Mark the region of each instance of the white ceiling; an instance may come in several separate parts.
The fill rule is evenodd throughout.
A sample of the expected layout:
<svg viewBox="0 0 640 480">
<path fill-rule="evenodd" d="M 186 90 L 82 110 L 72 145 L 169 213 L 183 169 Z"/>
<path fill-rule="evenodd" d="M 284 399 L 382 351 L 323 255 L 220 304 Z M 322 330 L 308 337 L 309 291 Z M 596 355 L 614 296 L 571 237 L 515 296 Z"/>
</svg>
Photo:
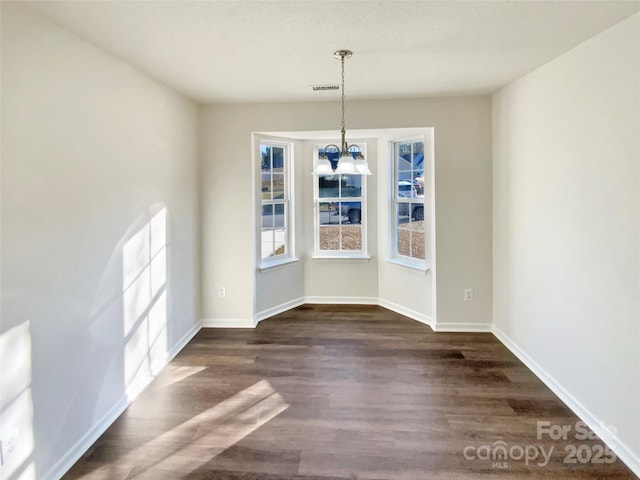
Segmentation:
<svg viewBox="0 0 640 480">
<path fill-rule="evenodd" d="M 200 102 L 235 102 L 325 100 L 339 98 L 339 92 L 311 92 L 310 84 L 340 83 L 339 61 L 334 59 L 333 52 L 339 49 L 351 49 L 355 55 L 346 62 L 346 98 L 370 98 L 478 94 L 490 93 L 640 10 L 640 1 L 316 1 L 150 1 L 47 1 L 29 2 L 30 7 L 159 80 Z"/>
</svg>

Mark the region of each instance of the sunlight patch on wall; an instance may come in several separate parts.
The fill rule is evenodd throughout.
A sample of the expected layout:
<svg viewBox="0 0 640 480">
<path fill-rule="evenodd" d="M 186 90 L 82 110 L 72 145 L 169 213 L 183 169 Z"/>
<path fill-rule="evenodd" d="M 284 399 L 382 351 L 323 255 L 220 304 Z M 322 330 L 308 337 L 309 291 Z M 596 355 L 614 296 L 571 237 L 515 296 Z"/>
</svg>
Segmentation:
<svg viewBox="0 0 640 480">
<path fill-rule="evenodd" d="M 122 247 L 123 274 L 123 334 L 126 340 L 124 351 L 124 377 L 126 394 L 129 401 L 136 397 L 148 382 L 150 377 L 155 376 L 166 363 L 168 356 L 167 318 L 168 312 L 167 287 L 167 209 L 162 205 L 143 227 L 138 230 Z"/>
<path fill-rule="evenodd" d="M 30 480 L 36 478 L 35 466 L 33 462 L 34 442 L 33 425 L 33 404 L 31 390 L 31 343 L 30 322 L 26 321 L 4 332 L 0 338 L 0 365 L 2 365 L 2 375 L 0 375 L 0 404 L 2 409 L 0 419 L 0 438 L 2 442 L 2 457 L 1 478 L 9 480 Z"/>
</svg>

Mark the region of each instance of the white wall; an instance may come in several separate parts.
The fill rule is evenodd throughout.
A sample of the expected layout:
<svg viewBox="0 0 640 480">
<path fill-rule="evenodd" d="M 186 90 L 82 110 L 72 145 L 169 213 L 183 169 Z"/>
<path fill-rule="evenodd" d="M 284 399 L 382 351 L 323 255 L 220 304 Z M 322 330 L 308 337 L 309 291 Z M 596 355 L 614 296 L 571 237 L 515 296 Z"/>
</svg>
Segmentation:
<svg viewBox="0 0 640 480">
<path fill-rule="evenodd" d="M 23 6 L 2 2 L 2 338 L 2 425 L 4 438 L 13 437 L 16 447 L 2 471 L 2 478 L 58 478 L 115 417 L 158 368 L 196 331 L 198 318 L 197 106 L 73 35 L 36 16 Z M 149 267 L 149 246 L 158 254 Z"/>
<path fill-rule="evenodd" d="M 347 129 L 435 127 L 435 154 L 438 286 L 438 324 L 468 328 L 475 325 L 488 329 L 491 317 L 492 285 L 491 266 L 491 108 L 489 97 L 359 101 L 347 102 Z M 251 104 L 243 105 L 212 105 L 204 108 L 202 128 L 203 153 L 202 176 L 202 301 L 204 318 L 252 323 L 254 312 L 255 228 L 252 216 L 251 132 L 321 131 L 337 129 L 339 119 L 339 102 L 313 103 Z M 342 268 L 367 285 L 369 280 L 363 280 L 371 271 L 375 277 L 375 263 L 350 263 L 345 267 L 335 263 L 313 264 L 318 273 L 306 281 L 309 291 L 317 291 L 326 296 L 383 296 L 381 292 L 356 284 L 349 291 L 340 286 L 331 287 L 331 280 Z M 463 302 L 464 287 L 475 287 L 476 299 L 472 302 Z M 226 299 L 218 298 L 217 289 L 226 287 Z M 431 287 L 425 281 L 424 296 L 431 298 Z M 372 252 L 377 258 L 387 252 Z M 430 300 L 421 304 L 430 306 L 436 304 Z M 370 217 L 376 218 L 375 204 Z M 400 288 L 397 283 L 384 288 Z M 369 241 L 377 242 L 374 233 Z M 421 312 L 429 317 L 433 312 Z M 311 171 L 311 157 L 307 168 Z"/>
<path fill-rule="evenodd" d="M 585 420 L 616 426 L 620 436 L 609 440 L 618 453 L 640 475 L 640 65 L 640 14 L 635 15 L 499 91 L 493 98 L 494 194 L 494 317 L 497 333 L 538 371 Z"/>
</svg>

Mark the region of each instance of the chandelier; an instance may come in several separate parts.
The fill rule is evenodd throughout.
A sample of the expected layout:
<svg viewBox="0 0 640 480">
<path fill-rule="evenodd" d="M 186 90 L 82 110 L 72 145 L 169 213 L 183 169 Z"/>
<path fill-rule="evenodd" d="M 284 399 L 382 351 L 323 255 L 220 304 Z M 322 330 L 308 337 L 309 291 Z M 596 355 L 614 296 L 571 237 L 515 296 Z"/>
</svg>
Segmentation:
<svg viewBox="0 0 640 480">
<path fill-rule="evenodd" d="M 334 53 L 334 57 L 341 61 L 341 131 L 341 143 L 340 147 L 334 144 L 327 145 L 323 150 L 315 164 L 313 173 L 319 176 L 323 176 L 339 174 L 354 175 L 372 175 L 368 164 L 359 146 L 354 144 L 348 145 L 345 138 L 346 134 L 345 125 L 345 93 L 344 86 L 345 80 L 344 67 L 345 59 L 352 57 L 352 52 L 348 50 L 339 50 Z M 335 171 L 327 155 L 327 150 L 332 150 L 340 153 L 340 155 Z"/>
</svg>

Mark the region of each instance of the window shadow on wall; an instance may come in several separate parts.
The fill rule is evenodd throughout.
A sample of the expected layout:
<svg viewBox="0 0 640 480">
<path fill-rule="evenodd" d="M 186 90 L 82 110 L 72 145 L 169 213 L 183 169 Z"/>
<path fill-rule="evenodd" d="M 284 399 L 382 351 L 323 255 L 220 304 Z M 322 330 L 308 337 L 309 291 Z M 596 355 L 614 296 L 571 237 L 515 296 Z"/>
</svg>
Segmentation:
<svg viewBox="0 0 640 480">
<path fill-rule="evenodd" d="M 167 210 L 163 207 L 152 216 L 122 247 L 122 268 L 123 332 L 124 344 L 123 359 L 125 392 L 128 400 L 133 400 L 149 382 L 149 378 L 158 374 L 168 360 L 168 342 L 167 325 L 168 311 L 167 288 Z"/>
<path fill-rule="evenodd" d="M 0 338 L 0 364 L 2 368 L 0 379 L 0 437 L 2 441 L 0 452 L 2 464 L 0 472 L 0 478 L 10 480 L 19 479 L 28 480 L 37 478 L 34 461 L 33 403 L 31 390 L 32 374 L 31 362 L 32 352 L 30 321 L 27 320 L 3 332 Z"/>
</svg>

